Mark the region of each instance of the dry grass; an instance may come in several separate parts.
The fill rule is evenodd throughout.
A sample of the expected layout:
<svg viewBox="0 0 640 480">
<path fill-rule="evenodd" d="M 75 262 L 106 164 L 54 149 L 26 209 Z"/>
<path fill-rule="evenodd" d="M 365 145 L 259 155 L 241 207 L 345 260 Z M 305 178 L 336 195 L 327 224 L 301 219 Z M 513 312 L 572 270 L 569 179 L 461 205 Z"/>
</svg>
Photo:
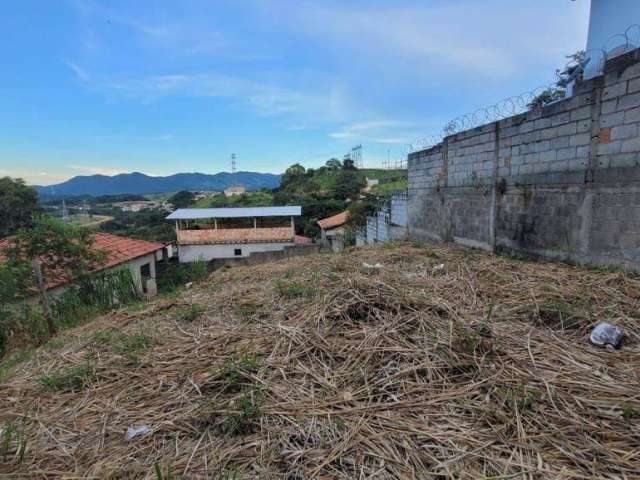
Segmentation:
<svg viewBox="0 0 640 480">
<path fill-rule="evenodd" d="M 403 245 L 362 249 L 342 255 L 317 255 L 266 265 L 217 271 L 207 282 L 182 293 L 176 300 L 160 299 L 138 312 L 120 312 L 70 332 L 59 349 L 41 349 L 32 360 L 18 368 L 0 387 L 0 423 L 11 435 L 0 435 L 0 473 L 11 478 L 314 478 L 589 479 L 594 478 L 631 479 L 640 477 L 640 282 L 622 273 L 606 273 L 555 264 L 526 263 L 453 247 L 419 248 Z M 591 327 L 601 319 L 622 327 L 628 335 L 620 351 L 597 348 L 587 341 Z M 126 442 L 126 427 L 148 425 L 152 434 Z M 43 378 L 66 378 L 62 390 L 43 386 Z M 123 337 L 136 346 L 134 362 L 119 343 Z M 362 262 L 383 264 L 381 271 L 362 270 Z M 79 379 L 67 378 L 79 369 L 92 373 Z M 198 311 L 185 322 L 184 311 Z M 134 341 L 142 331 L 149 341 Z"/>
</svg>

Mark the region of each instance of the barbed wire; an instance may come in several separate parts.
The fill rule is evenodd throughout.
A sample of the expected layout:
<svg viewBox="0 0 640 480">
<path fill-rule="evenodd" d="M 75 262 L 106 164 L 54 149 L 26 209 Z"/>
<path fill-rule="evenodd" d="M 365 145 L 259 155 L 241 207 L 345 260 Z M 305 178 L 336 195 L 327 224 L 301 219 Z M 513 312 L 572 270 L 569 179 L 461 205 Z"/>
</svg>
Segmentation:
<svg viewBox="0 0 640 480">
<path fill-rule="evenodd" d="M 410 153 L 430 148 L 440 144 L 445 137 L 526 112 L 532 109 L 534 101 L 546 92 L 555 92 L 550 102 L 563 99 L 566 94 L 566 90 L 561 94 L 567 84 L 563 85 L 559 78 L 548 84 L 520 94 L 505 98 L 495 103 L 456 117 L 445 124 L 440 134 L 430 135 L 417 140 L 413 143 L 406 146 L 402 153 L 405 158 Z M 624 32 L 611 36 L 600 49 L 587 49 L 580 60 L 572 57 L 566 64 L 563 72 L 569 72 L 570 80 L 582 76 L 587 79 L 603 74 L 606 61 L 640 47 L 640 24 L 632 24 Z"/>
</svg>

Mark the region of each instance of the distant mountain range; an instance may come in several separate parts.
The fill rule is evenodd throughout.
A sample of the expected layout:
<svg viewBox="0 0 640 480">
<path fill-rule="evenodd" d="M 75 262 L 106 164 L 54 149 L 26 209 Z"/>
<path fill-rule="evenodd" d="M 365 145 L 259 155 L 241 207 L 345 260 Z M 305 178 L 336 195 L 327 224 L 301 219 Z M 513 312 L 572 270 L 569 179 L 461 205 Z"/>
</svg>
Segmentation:
<svg viewBox="0 0 640 480">
<path fill-rule="evenodd" d="M 281 175 L 252 172 L 237 172 L 234 177 L 231 173 L 223 172 L 211 175 L 200 173 L 180 173 L 163 177 L 155 177 L 135 172 L 110 176 L 101 175 L 77 176 L 59 184 L 48 186 L 35 186 L 36 189 L 41 196 L 109 195 L 128 194 L 145 194 L 175 192 L 183 190 L 198 191 L 221 191 L 232 185 L 242 185 L 249 191 L 259 190 L 263 188 L 271 189 L 280 186 Z"/>
</svg>

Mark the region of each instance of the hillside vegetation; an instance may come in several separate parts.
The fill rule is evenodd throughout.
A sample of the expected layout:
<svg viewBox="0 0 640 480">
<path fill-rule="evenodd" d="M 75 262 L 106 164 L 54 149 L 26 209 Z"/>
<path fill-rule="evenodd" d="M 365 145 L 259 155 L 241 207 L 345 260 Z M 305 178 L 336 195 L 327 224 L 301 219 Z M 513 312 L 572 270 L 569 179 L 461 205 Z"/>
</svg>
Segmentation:
<svg viewBox="0 0 640 480">
<path fill-rule="evenodd" d="M 456 247 L 423 248 L 402 244 L 296 258 L 278 263 L 218 270 L 205 281 L 141 307 L 124 309 L 58 336 L 29 361 L 11 369 L 0 386 L 0 423 L 2 430 L 0 473 L 10 478 L 375 478 L 538 479 L 635 478 L 640 470 L 640 400 L 638 393 L 640 365 L 640 281 L 627 275 L 554 264 L 529 263 Z M 592 326 L 603 319 L 616 324 L 627 333 L 621 350 L 597 348 L 587 341 Z M 125 433 L 130 428 L 146 427 L 139 436 L 127 441 Z"/>
<path fill-rule="evenodd" d="M 376 186 L 367 194 L 362 193 L 367 178 L 385 181 L 406 177 L 406 170 L 358 169 L 349 160 L 342 162 L 332 158 L 323 166 L 317 169 L 306 169 L 297 163 L 286 170 L 282 177 L 281 185 L 272 191 L 264 190 L 226 198 L 223 194 L 198 200 L 193 206 L 199 208 L 284 205 L 302 205 L 302 216 L 296 220 L 297 233 L 313 237 L 319 236 L 317 220 L 331 216 L 348 209 L 354 212 L 353 219 L 357 219 L 360 225 L 364 224 L 363 219 L 375 209 L 378 198 L 391 196 L 392 191 L 406 189 L 406 180 L 401 180 Z"/>
</svg>

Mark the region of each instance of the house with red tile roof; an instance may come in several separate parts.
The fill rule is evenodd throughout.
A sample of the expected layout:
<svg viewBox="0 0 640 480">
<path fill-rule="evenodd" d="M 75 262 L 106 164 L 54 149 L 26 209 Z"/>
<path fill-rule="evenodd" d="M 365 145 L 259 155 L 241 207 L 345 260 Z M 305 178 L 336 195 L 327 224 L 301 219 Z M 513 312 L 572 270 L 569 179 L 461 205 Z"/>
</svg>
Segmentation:
<svg viewBox="0 0 640 480">
<path fill-rule="evenodd" d="M 334 252 L 338 252 L 344 250 L 345 228 L 349 215 L 347 211 L 345 211 L 338 214 L 317 221 L 318 224 L 321 230 L 321 240 L 324 245 L 330 247 Z"/>
<path fill-rule="evenodd" d="M 301 207 L 297 206 L 267 207 L 216 208 L 200 209 L 179 209 L 170 214 L 166 219 L 175 221 L 179 262 L 207 261 L 221 259 L 249 257 L 252 253 L 274 251 L 281 251 L 289 247 L 310 243 L 310 239 L 295 235 L 295 217 L 301 216 Z"/>
<path fill-rule="evenodd" d="M 165 244 L 128 238 L 98 231 L 93 237 L 92 250 L 101 254 L 102 260 L 92 268 L 90 273 L 96 273 L 118 268 L 128 268 L 141 293 L 151 298 L 157 293 L 156 282 L 156 262 L 164 259 Z M 63 292 L 74 279 L 70 276 L 69 272 L 59 269 L 51 268 L 44 272 L 45 287 L 50 295 L 57 295 Z M 7 259 L 2 253 L 11 245 L 11 239 L 0 239 L 0 264 Z"/>
</svg>

